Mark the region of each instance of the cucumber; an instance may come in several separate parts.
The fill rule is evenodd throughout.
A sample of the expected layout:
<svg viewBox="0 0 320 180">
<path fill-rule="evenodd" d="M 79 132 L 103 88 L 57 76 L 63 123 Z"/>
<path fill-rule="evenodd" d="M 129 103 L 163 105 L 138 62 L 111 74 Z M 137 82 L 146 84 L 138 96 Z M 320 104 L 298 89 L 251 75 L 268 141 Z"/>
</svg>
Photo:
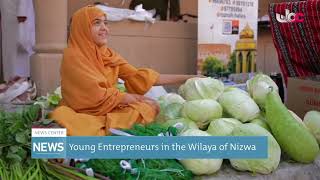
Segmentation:
<svg viewBox="0 0 320 180">
<path fill-rule="evenodd" d="M 282 102 L 280 97 L 275 91 L 271 90 L 268 94 L 266 100 L 266 114 L 267 122 L 275 138 L 279 144 L 282 150 L 287 154 L 294 160 L 298 162 L 305 163 L 310 163 L 314 161 L 317 156 L 319 152 L 319 147 L 316 140 L 310 132 L 300 123 L 295 120 L 293 116 Z"/>
</svg>

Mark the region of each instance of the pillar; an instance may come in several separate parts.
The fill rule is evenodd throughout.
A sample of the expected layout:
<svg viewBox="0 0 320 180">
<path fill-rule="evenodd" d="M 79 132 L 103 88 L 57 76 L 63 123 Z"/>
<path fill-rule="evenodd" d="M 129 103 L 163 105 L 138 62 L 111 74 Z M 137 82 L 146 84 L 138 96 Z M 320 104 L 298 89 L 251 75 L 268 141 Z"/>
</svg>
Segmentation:
<svg viewBox="0 0 320 180">
<path fill-rule="evenodd" d="M 247 68 L 248 70 L 247 65 L 247 59 L 248 51 L 242 51 L 243 60 L 242 67 L 242 72 L 240 73 L 247 73 Z"/>
<path fill-rule="evenodd" d="M 67 32 L 67 5 L 68 1 L 64 0 L 34 0 L 35 11 L 36 29 L 36 39 L 35 54 L 31 58 L 31 62 L 30 66 L 31 72 L 31 78 L 36 82 L 38 93 L 38 95 L 44 95 L 51 92 L 60 85 L 60 75 L 59 71 L 62 58 L 63 50 L 66 46 Z"/>
<path fill-rule="evenodd" d="M 236 51 L 236 73 L 240 73 L 240 56 L 239 58 L 240 52 L 238 51 Z"/>
</svg>

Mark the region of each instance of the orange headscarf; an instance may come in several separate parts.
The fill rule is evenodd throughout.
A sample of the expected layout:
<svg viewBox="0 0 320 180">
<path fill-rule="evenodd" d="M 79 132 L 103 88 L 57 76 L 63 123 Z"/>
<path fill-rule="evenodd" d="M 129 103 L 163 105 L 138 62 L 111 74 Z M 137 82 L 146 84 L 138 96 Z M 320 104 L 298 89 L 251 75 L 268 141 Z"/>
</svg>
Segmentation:
<svg viewBox="0 0 320 180">
<path fill-rule="evenodd" d="M 115 67 L 127 63 L 121 56 L 106 46 L 99 47 L 93 40 L 91 33 L 92 22 L 98 17 L 106 15 L 103 11 L 93 6 L 88 6 L 78 10 L 72 17 L 69 40 L 68 41 L 68 48 L 65 49 L 61 69 L 61 83 L 62 87 L 63 103 L 71 107 L 78 112 L 82 112 L 94 115 L 104 115 L 118 105 L 121 99 L 121 94 L 117 89 L 113 87 L 116 82 L 118 77 L 113 77 L 114 71 L 119 71 L 119 68 L 111 69 L 106 69 L 106 67 Z"/>
<path fill-rule="evenodd" d="M 75 13 L 72 17 L 70 36 L 68 42 L 68 48 L 75 48 L 79 49 L 84 56 L 89 59 L 97 59 L 97 61 L 93 61 L 91 62 L 96 63 L 97 67 L 102 67 L 105 65 L 109 65 L 114 66 L 120 64 L 122 58 L 116 53 L 110 49 L 105 46 L 99 47 L 95 44 L 91 35 L 91 30 L 93 21 L 97 18 L 103 16 L 107 15 L 101 10 L 93 6 L 89 6 L 82 8 Z"/>
</svg>

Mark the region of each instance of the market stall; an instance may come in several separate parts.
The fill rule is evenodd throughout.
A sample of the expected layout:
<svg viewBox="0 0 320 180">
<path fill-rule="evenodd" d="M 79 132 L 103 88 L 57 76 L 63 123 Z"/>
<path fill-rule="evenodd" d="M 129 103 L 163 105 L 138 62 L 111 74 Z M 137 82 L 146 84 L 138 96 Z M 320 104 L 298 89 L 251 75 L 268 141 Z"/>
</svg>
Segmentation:
<svg viewBox="0 0 320 180">
<path fill-rule="evenodd" d="M 191 78 L 177 90 L 179 94 L 169 93 L 158 98 L 161 110 L 154 123 L 145 126 L 137 124 L 130 129 L 120 129 L 116 131 L 110 130 L 113 135 L 157 136 L 160 134 L 172 136 L 268 136 L 268 159 L 206 159 L 198 160 L 194 159 L 186 160 L 93 160 L 86 161 L 72 160 L 64 160 L 64 165 L 59 161 L 30 160 L 30 128 L 53 128 L 61 126 L 52 120 L 45 118 L 52 108 L 56 107 L 61 99 L 61 88 L 50 94 L 38 98 L 34 105 L 13 105 L 1 106 L 5 111 L 1 112 L 0 117 L 2 149 L 1 173 L 3 177 L 22 178 L 30 178 L 34 176 L 40 179 L 44 176 L 63 177 L 67 178 L 74 177 L 85 179 L 91 179 L 85 175 L 94 175 L 99 179 L 108 177 L 112 179 L 131 178 L 137 178 L 138 174 L 140 178 L 157 175 L 159 179 L 167 178 L 178 179 L 196 179 L 201 176 L 205 179 L 288 179 L 318 179 L 320 175 L 319 138 L 320 112 L 312 111 L 305 116 L 303 121 L 293 112 L 287 109 L 278 95 L 278 87 L 269 76 L 259 74 L 247 81 L 246 91 L 235 87 L 225 86 L 222 81 L 211 78 Z M 122 172 L 128 167 L 121 165 L 125 161 L 132 169 Z M 119 89 L 125 93 L 126 89 L 122 84 L 118 84 Z M 30 164 L 29 168 L 25 167 L 25 163 Z M 22 162 L 19 167 L 15 162 Z M 17 169 L 12 172 L 9 167 Z M 172 169 L 164 172 L 163 169 Z"/>
<path fill-rule="evenodd" d="M 214 77 L 197 77 L 188 79 L 181 85 L 174 87 L 164 87 L 169 92 L 161 91 L 161 95 L 150 96 L 160 105 L 160 111 L 150 124 L 135 124 L 128 128 L 106 128 L 104 134 L 112 136 L 208 136 L 244 137 L 251 136 L 266 137 L 268 158 L 252 159 L 248 158 L 236 159 L 231 158 L 209 159 L 69 159 L 31 159 L 33 148 L 30 128 L 67 128 L 55 119 L 50 119 L 50 113 L 58 107 L 62 99 L 62 94 L 57 71 L 52 69 L 48 71 L 41 67 L 53 64 L 57 68 L 59 64 L 65 44 L 67 22 L 65 18 L 57 28 L 61 38 L 53 38 L 44 31 L 38 34 L 37 54 L 33 57 L 34 71 L 37 75 L 46 74 L 46 76 L 37 76 L 38 80 L 45 83 L 47 89 L 40 89 L 41 94 L 49 93 L 44 96 L 39 96 L 32 101 L 22 103 L 18 100 L 25 95 L 35 95 L 35 87 L 30 80 L 19 80 L 1 86 L 0 100 L 5 103 L 0 105 L 0 179 L 8 180 L 23 179 L 77 179 L 81 180 L 108 179 L 157 179 L 161 180 L 218 179 L 222 180 L 233 179 L 254 179 L 258 180 L 267 179 L 277 180 L 284 179 L 320 179 L 320 114 L 319 109 L 309 109 L 302 115 L 292 111 L 283 101 L 283 89 L 268 75 L 260 73 L 251 74 L 239 84 Z M 173 34 L 162 34 L 161 38 L 167 39 L 164 44 L 172 43 L 172 37 L 178 37 L 182 55 L 187 53 L 183 42 L 188 41 L 188 47 L 193 47 L 194 39 L 193 30 L 180 34 L 187 25 L 181 25 L 173 27 Z M 129 93 L 125 84 L 121 81 L 111 84 L 117 92 Z M 121 39 L 123 26 L 119 25 L 115 36 Z M 184 62 L 184 67 L 180 71 L 189 71 L 190 62 Z M 151 32 L 140 33 L 141 36 L 160 32 L 151 28 Z M 57 6 L 66 8 L 66 1 L 58 1 Z M 48 19 L 41 19 L 40 25 L 48 25 Z M 160 23 L 154 27 L 166 28 L 166 24 Z M 61 16 L 65 17 L 67 13 L 65 8 Z M 162 68 L 168 71 L 166 62 Z M 45 14 L 43 9 L 38 9 L 40 13 Z M 132 25 L 139 31 L 140 26 Z M 196 54 L 191 52 L 190 59 Z M 182 60 L 185 55 L 181 56 L 177 54 Z M 41 1 L 36 1 L 39 7 Z M 48 89 L 57 89 L 49 92 Z M 35 63 L 44 61 L 48 63 Z M 148 95 L 154 95 L 149 91 Z M 107 124 L 105 118 L 103 123 Z M 77 131 L 76 127 L 72 130 Z"/>
</svg>

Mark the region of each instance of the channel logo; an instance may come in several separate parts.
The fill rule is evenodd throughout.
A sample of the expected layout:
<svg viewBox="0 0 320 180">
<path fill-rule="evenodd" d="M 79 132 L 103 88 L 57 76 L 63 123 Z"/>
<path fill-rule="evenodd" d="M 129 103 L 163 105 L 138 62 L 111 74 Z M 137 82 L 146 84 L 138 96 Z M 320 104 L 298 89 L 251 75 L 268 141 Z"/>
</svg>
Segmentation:
<svg viewBox="0 0 320 180">
<path fill-rule="evenodd" d="M 66 129 L 62 128 L 53 129 L 41 128 L 33 128 L 32 131 L 32 158 L 62 158 L 66 156 Z"/>
<path fill-rule="evenodd" d="M 294 13 L 289 11 L 291 10 L 287 9 L 285 11 L 285 15 L 282 15 L 278 13 L 276 13 L 276 18 L 278 22 L 283 23 L 299 23 L 304 22 L 304 14 L 302 13 Z"/>
</svg>

